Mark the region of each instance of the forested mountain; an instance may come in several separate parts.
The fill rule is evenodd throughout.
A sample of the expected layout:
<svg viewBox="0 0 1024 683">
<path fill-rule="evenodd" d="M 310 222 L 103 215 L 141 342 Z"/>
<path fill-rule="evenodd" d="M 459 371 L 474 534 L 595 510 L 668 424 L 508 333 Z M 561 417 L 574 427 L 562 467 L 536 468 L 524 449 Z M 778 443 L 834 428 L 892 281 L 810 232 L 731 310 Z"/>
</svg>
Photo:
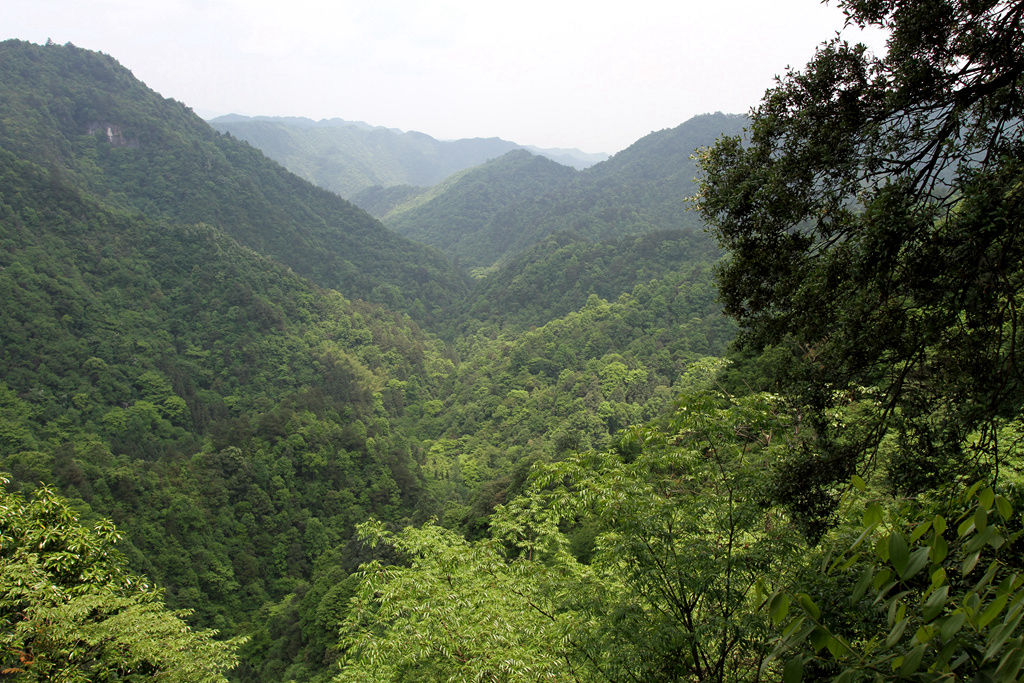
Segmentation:
<svg viewBox="0 0 1024 683">
<path fill-rule="evenodd" d="M 527 201 L 534 215 L 553 208 L 554 197 L 573 180 L 577 171 L 522 150 L 509 153 L 495 160 L 463 172 L 403 202 L 384 216 L 388 226 L 410 238 L 437 248 L 468 267 L 489 265 L 514 249 L 521 236 L 515 232 L 503 228 L 518 221 Z M 545 202 L 544 208 L 534 206 L 534 202 Z"/>
<path fill-rule="evenodd" d="M 595 240 L 670 230 L 702 231 L 702 221 L 690 211 L 685 199 L 695 193 L 696 163 L 692 157 L 697 149 L 711 144 L 718 135 L 739 133 L 746 120 L 743 116 L 711 114 L 695 117 L 676 128 L 650 134 L 606 161 L 579 172 L 557 171 L 538 161 L 529 164 L 522 156 L 508 157 L 462 173 L 400 204 L 381 217 L 385 224 L 402 234 L 438 248 L 469 268 L 487 268 L 522 252 L 555 231 L 569 231 L 583 239 Z M 491 195 L 500 192 L 496 202 Z"/>
<path fill-rule="evenodd" d="M 389 187 L 375 186 L 364 189 L 352 197 L 352 202 L 359 206 L 375 217 L 381 218 L 398 206 L 427 191 L 430 188 L 408 185 L 397 185 Z"/>
<path fill-rule="evenodd" d="M 689 264 L 706 264 L 714 262 L 721 255 L 716 246 L 702 234 L 684 231 L 667 231 L 591 242 L 565 231 L 552 234 L 479 280 L 473 295 L 463 308 L 463 318 L 473 321 L 483 321 L 528 327 L 541 325 L 548 321 L 565 315 L 583 306 L 591 295 L 612 301 L 640 284 L 664 278 Z"/>
<path fill-rule="evenodd" d="M 386 188 L 398 185 L 431 186 L 460 171 L 480 164 L 524 146 L 498 138 L 478 138 L 440 141 L 428 135 L 413 131 L 408 132 L 338 119 L 316 121 L 295 117 L 248 117 L 229 115 L 213 119 L 208 123 L 216 129 L 248 142 L 302 178 L 351 200 L 361 191 L 374 187 Z M 533 153 L 547 156 L 563 164 L 584 168 L 604 159 L 608 155 L 583 153 L 578 150 L 529 148 Z"/>
<path fill-rule="evenodd" d="M 2 43 L 3 92 L 0 131 L 0 377 L 0 468 L 19 526 L 41 514 L 54 525 L 48 533 L 75 545 L 32 556 L 29 530 L 0 546 L 13 552 L 11 572 L 46 560 L 56 602 L 32 606 L 74 615 L 75 628 L 42 656 L 25 629 L 10 632 L 5 663 L 45 678 L 81 632 L 132 633 L 106 617 L 158 614 L 176 624 L 157 597 L 129 590 L 126 583 L 69 581 L 63 565 L 108 567 L 83 548 L 114 543 L 105 518 L 123 531 L 124 582 L 142 572 L 165 590 L 168 607 L 192 609 L 191 624 L 250 639 L 247 645 L 212 643 L 207 631 L 165 642 L 209 658 L 209 671 L 181 666 L 179 676 L 216 679 L 237 655 L 242 661 L 231 675 L 242 680 L 326 679 L 333 675 L 337 631 L 361 562 L 379 555 L 353 538 L 355 525 L 373 517 L 399 526 L 434 516 L 470 534 L 484 533 L 490 510 L 522 489 L 529 464 L 559 458 L 574 449 L 607 446 L 621 427 L 658 414 L 671 402 L 679 372 L 697 357 L 724 352 L 733 328 L 718 312 L 707 251 L 667 250 L 686 257 L 679 263 L 625 264 L 598 247 L 579 255 L 589 267 L 569 299 L 505 318 L 481 306 L 444 258 L 393 234 L 353 206 L 288 174 L 247 146 L 215 133 L 181 105 L 149 91 L 109 57 L 68 46 Z M 401 309 L 417 314 L 464 311 L 445 343 L 419 327 Z M 29 599 L 0 581 L 0 616 L 13 620 Z M 91 652 L 83 667 L 125 667 L 115 650 Z M 555 163 L 519 151 L 509 160 L 572 175 Z M 156 672 L 176 665 L 177 659 L 140 652 L 137 660 Z M 538 252 L 534 280 L 569 258 L 562 251 L 547 265 Z M 490 306 L 504 307 L 496 280 Z M 110 614 L 86 609 L 104 599 Z"/>
<path fill-rule="evenodd" d="M 465 281 L 440 255 L 392 234 L 360 209 L 292 175 L 248 145 L 220 135 L 180 103 L 165 99 L 147 88 L 110 57 L 65 46 L 40 47 L 17 41 L 0 43 L 0 147 L 50 171 L 65 184 L 71 185 L 115 208 L 184 223 L 213 224 L 247 246 L 293 268 L 323 286 L 336 288 L 348 295 L 368 299 L 377 296 L 422 318 L 463 295 Z"/>
<path fill-rule="evenodd" d="M 819 46 L 810 65 L 782 76 L 740 130 L 691 155 L 695 141 L 743 120 L 714 114 L 644 139 L 604 165 L 579 173 L 519 151 L 462 173 L 407 207 L 442 223 L 468 206 L 460 239 L 499 233 L 487 213 L 530 218 L 470 284 L 410 291 L 405 275 L 457 272 L 437 252 L 425 253 L 336 197 L 313 188 L 141 86 L 109 58 L 67 46 L 3 43 L 0 143 L 0 675 L 17 680 L 327 681 L 542 680 L 613 681 L 1020 680 L 1024 672 L 1024 384 L 1020 364 L 1024 268 L 1024 6 L 1020 2 L 841 2 L 852 24 L 886 27 L 889 49 L 879 57 L 837 38 Z M 340 243 L 361 260 L 386 243 L 440 265 L 362 264 L 374 302 L 363 301 L 358 277 L 330 290 L 330 258 L 300 273 L 274 235 L 278 229 L 327 254 Z M 294 185 L 298 214 L 257 218 L 278 189 Z M 678 196 L 697 163 L 697 212 L 681 215 Z"/>
</svg>

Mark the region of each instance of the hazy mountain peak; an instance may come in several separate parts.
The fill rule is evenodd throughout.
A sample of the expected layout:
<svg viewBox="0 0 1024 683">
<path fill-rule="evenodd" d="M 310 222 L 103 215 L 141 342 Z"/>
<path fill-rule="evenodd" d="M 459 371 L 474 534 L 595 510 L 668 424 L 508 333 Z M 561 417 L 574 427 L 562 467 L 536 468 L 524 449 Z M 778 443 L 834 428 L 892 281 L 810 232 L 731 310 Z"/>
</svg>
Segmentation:
<svg viewBox="0 0 1024 683">
<path fill-rule="evenodd" d="M 212 119 L 208 122 L 215 128 L 248 142 L 301 177 L 349 199 L 371 187 L 385 188 L 402 185 L 431 186 L 464 169 L 478 165 L 514 149 L 526 149 L 564 165 L 582 169 L 607 158 L 606 154 L 590 154 L 574 149 L 547 149 L 526 146 L 496 137 L 482 137 L 440 140 L 420 131 L 406 131 L 337 118 L 317 120 L 299 117 L 243 116 L 233 114 Z"/>
</svg>

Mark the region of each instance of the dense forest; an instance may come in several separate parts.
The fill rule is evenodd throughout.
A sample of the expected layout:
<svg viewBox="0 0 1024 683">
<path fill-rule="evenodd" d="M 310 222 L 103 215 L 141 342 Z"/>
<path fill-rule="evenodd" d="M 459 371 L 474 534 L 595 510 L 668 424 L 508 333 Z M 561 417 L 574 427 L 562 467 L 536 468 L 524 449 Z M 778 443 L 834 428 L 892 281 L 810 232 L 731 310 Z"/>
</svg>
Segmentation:
<svg viewBox="0 0 1024 683">
<path fill-rule="evenodd" d="M 1018 680 L 1024 667 L 1024 381 L 1019 360 L 1024 283 L 1024 2 L 842 0 L 849 22 L 889 33 L 884 56 L 834 37 L 804 69 L 785 73 L 748 116 L 708 114 L 648 137 L 582 172 L 518 149 L 423 188 L 397 184 L 360 195 L 381 219 L 289 172 L 248 143 L 216 131 L 182 105 L 150 91 L 111 57 L 66 45 L 0 42 L 0 675 L 17 680 L 343 681 L 528 680 L 622 681 Z"/>
</svg>

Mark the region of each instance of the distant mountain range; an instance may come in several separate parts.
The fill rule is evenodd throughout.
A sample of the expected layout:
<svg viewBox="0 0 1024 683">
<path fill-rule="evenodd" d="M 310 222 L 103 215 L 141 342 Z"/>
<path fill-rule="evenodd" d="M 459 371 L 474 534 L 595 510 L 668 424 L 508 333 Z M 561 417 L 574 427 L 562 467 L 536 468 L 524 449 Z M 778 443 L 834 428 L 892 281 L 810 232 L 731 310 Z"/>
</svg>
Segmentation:
<svg viewBox="0 0 1024 683">
<path fill-rule="evenodd" d="M 208 121 L 215 129 L 250 143 L 300 177 L 349 199 L 361 191 L 377 186 L 386 188 L 400 185 L 431 186 L 460 171 L 480 164 L 516 149 L 525 149 L 579 170 L 609 158 L 607 154 L 589 154 L 576 149 L 548 149 L 526 146 L 498 138 L 477 138 L 442 141 L 420 132 L 405 131 L 335 118 L 317 121 L 299 117 L 249 117 L 231 114 Z"/>
<path fill-rule="evenodd" d="M 694 181 L 697 171 L 692 155 L 698 148 L 712 144 L 722 134 L 740 134 L 747 120 L 743 115 L 713 114 L 697 116 L 675 128 L 652 133 L 609 159 L 580 172 L 519 150 L 458 174 L 432 188 L 416 193 L 409 188 L 362 193 L 353 200 L 380 216 L 386 225 L 403 235 L 435 247 L 469 268 L 488 268 L 530 248 L 554 232 L 567 231 L 585 240 L 601 240 L 673 230 L 700 232 L 704 227 L 686 201 L 697 190 Z"/>
</svg>

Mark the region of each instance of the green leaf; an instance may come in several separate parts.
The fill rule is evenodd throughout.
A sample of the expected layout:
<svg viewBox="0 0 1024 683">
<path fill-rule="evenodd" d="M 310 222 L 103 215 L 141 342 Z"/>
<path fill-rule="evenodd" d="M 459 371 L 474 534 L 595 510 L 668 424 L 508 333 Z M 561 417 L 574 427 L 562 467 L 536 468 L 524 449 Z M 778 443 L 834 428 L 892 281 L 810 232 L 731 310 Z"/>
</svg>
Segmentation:
<svg viewBox="0 0 1024 683">
<path fill-rule="evenodd" d="M 1005 521 L 1009 521 L 1011 519 L 1013 512 L 1013 508 L 1010 502 L 1006 498 L 999 494 L 995 499 L 995 505 L 1000 515 Z"/>
<path fill-rule="evenodd" d="M 948 544 L 942 534 L 936 534 L 933 538 L 930 548 L 931 562 L 934 564 L 941 564 L 948 554 Z"/>
<path fill-rule="evenodd" d="M 973 570 L 977 563 L 980 556 L 980 550 L 970 555 L 962 562 L 961 569 L 962 576 L 965 576 Z"/>
<path fill-rule="evenodd" d="M 927 520 L 918 524 L 913 531 L 909 539 L 910 543 L 914 543 L 926 533 L 931 528 L 932 522 L 931 520 Z"/>
<path fill-rule="evenodd" d="M 871 583 L 873 576 L 873 572 L 872 567 L 868 566 L 862 571 L 861 576 L 851 595 L 851 603 L 856 603 L 863 597 L 866 592 L 868 587 Z"/>
<path fill-rule="evenodd" d="M 887 568 L 883 568 L 873 577 L 872 584 L 875 590 L 880 590 L 884 584 L 888 582 L 892 572 Z"/>
<path fill-rule="evenodd" d="M 887 562 L 890 555 L 888 537 L 884 535 L 877 537 L 875 545 L 875 551 L 877 556 L 882 560 Z"/>
<path fill-rule="evenodd" d="M 866 506 L 862 521 L 864 527 L 872 527 L 880 523 L 883 518 L 883 513 L 881 505 L 877 502 L 873 502 Z"/>
<path fill-rule="evenodd" d="M 838 660 L 847 653 L 851 649 L 843 641 L 836 636 L 830 635 L 826 642 L 826 646 L 833 658 L 833 659 Z"/>
<path fill-rule="evenodd" d="M 889 553 L 889 560 L 900 576 L 902 577 L 907 568 L 909 560 L 909 552 L 906 540 L 901 533 L 895 531 L 890 534 L 888 543 Z"/>
<path fill-rule="evenodd" d="M 1011 649 L 1005 654 L 998 667 L 995 673 L 994 680 L 1014 681 L 1020 680 L 1021 667 L 1024 662 L 1024 648 L 1018 646 Z"/>
<path fill-rule="evenodd" d="M 983 629 L 994 619 L 998 616 L 1005 606 L 1008 598 L 1009 594 L 1004 592 L 999 594 L 988 606 L 978 619 L 978 628 Z"/>
<path fill-rule="evenodd" d="M 978 492 L 978 498 L 981 509 L 987 512 L 992 507 L 995 497 L 994 491 L 991 487 L 987 487 Z"/>
<path fill-rule="evenodd" d="M 928 564 L 929 560 L 930 548 L 926 547 L 916 549 L 911 555 L 910 559 L 905 568 L 905 571 L 899 576 L 905 581 L 910 579 Z"/>
<path fill-rule="evenodd" d="M 828 645 L 829 640 L 831 637 L 827 630 L 821 627 L 817 627 L 810 633 L 809 640 L 815 652 L 817 652 Z"/>
<path fill-rule="evenodd" d="M 945 519 L 940 515 L 936 515 L 933 519 L 933 527 L 937 535 L 943 534 L 947 527 Z"/>
<path fill-rule="evenodd" d="M 885 643 L 885 648 L 892 648 L 902 637 L 909 622 L 908 618 L 904 617 L 896 622 L 888 634 Z"/>
<path fill-rule="evenodd" d="M 1002 649 L 1006 643 L 1014 634 L 1024 616 L 1024 612 L 1018 612 L 1017 616 L 1003 624 L 1000 627 L 990 634 L 987 647 L 982 661 L 987 661 L 995 657 Z"/>
<path fill-rule="evenodd" d="M 801 605 L 808 614 L 816 621 L 820 619 L 820 609 L 813 601 L 807 593 L 801 593 L 797 596 Z"/>
<path fill-rule="evenodd" d="M 975 528 L 980 532 L 986 530 L 988 517 L 986 509 L 979 507 L 975 512 L 973 519 Z"/>
<path fill-rule="evenodd" d="M 920 666 L 926 649 L 924 645 L 919 645 L 912 650 L 909 655 L 907 655 L 902 664 L 899 671 L 900 675 L 906 677 L 916 672 Z"/>
<path fill-rule="evenodd" d="M 931 621 L 937 617 L 942 611 L 946 603 L 948 597 L 949 585 L 944 585 L 930 595 L 922 607 L 922 618 L 927 622 Z"/>
<path fill-rule="evenodd" d="M 862 478 L 856 474 L 852 476 L 851 481 L 854 488 L 862 493 L 866 491 L 866 483 L 863 478 Z"/>
<path fill-rule="evenodd" d="M 779 592 L 773 597 L 769 606 L 769 616 L 773 624 L 777 626 L 783 621 L 788 613 L 790 602 L 790 598 L 788 594 Z"/>
<path fill-rule="evenodd" d="M 782 635 L 783 640 L 793 638 L 795 633 L 805 624 L 805 617 L 800 617 L 791 621 L 783 628 Z M 813 627 L 805 629 L 803 633 L 795 638 L 792 645 L 796 645 L 806 639 L 807 635 Z"/>
<path fill-rule="evenodd" d="M 963 538 L 975 528 L 974 523 L 973 517 L 969 516 L 958 525 L 957 531 L 958 537 Z"/>
<path fill-rule="evenodd" d="M 801 683 L 803 675 L 803 661 L 801 657 L 797 656 L 790 659 L 785 665 L 783 673 L 783 683 Z"/>
<path fill-rule="evenodd" d="M 940 626 L 940 636 L 943 641 L 948 641 L 962 628 L 967 616 L 963 611 L 956 611 L 943 620 Z"/>
</svg>

